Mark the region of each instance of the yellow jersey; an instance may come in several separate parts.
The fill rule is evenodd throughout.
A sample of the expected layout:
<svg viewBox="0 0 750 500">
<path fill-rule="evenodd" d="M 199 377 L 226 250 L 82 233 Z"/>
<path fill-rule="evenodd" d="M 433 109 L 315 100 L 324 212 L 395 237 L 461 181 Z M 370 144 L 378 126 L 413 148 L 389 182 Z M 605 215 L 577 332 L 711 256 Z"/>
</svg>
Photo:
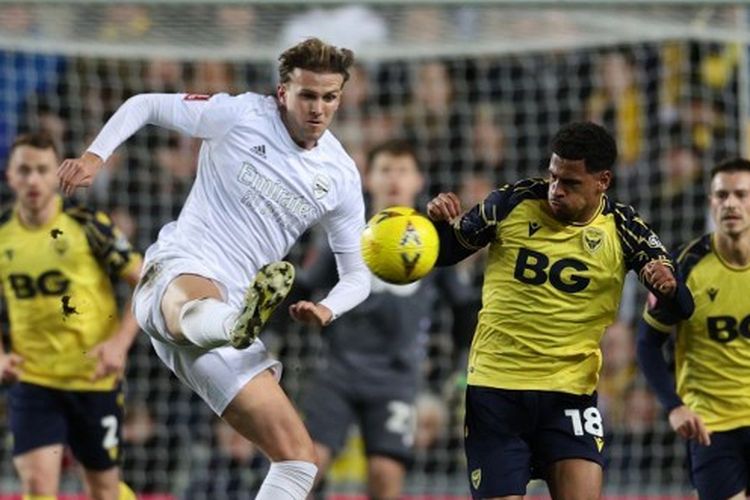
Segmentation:
<svg viewBox="0 0 750 500">
<path fill-rule="evenodd" d="M 599 343 L 605 330 L 614 320 L 619 306 L 625 274 L 632 269 L 640 276 L 643 265 L 658 259 L 672 266 L 670 257 L 657 236 L 630 206 L 616 203 L 603 196 L 598 211 L 587 224 L 570 224 L 559 221 L 548 212 L 547 200 L 548 182 L 541 179 L 527 179 L 492 192 L 486 199 L 464 215 L 454 226 L 455 237 L 469 251 L 489 244 L 489 253 L 482 294 L 482 305 L 469 356 L 467 381 L 469 385 L 506 389 L 555 391 L 576 394 L 591 394 L 596 389 L 602 359 Z"/>
<path fill-rule="evenodd" d="M 709 234 L 695 240 L 679 252 L 677 260 L 678 269 L 695 299 L 695 312 L 688 320 L 678 321 L 663 308 L 647 306 L 643 316 L 645 321 L 656 330 L 670 334 L 676 324 L 675 359 L 677 393 L 685 404 L 699 415 L 710 431 L 724 431 L 750 425 L 750 389 L 747 384 L 750 373 L 750 266 L 743 268 L 734 267 L 723 260 L 716 250 L 714 241 L 715 235 Z"/>
<path fill-rule="evenodd" d="M 31 228 L 23 225 L 14 209 L 9 209 L 0 214 L 0 279 L 9 314 L 11 350 L 23 358 L 21 381 L 59 389 L 78 390 L 112 390 L 117 382 L 114 375 L 95 381 L 91 380 L 97 361 L 86 355 L 89 350 L 115 333 L 119 323 L 118 309 L 111 279 L 126 274 L 139 264 L 141 259 L 107 215 L 75 205 L 58 197 L 57 214 L 43 227 Z"/>
</svg>

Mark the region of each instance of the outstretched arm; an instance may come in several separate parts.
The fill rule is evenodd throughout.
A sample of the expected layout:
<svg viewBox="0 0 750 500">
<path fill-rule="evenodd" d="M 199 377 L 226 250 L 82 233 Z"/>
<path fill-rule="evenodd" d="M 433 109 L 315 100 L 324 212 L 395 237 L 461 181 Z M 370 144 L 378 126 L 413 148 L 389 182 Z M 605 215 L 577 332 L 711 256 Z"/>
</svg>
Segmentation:
<svg viewBox="0 0 750 500">
<path fill-rule="evenodd" d="M 354 252 L 335 254 L 337 268 L 339 276 L 339 280 L 324 299 L 317 303 L 306 301 L 300 301 L 290 306 L 289 311 L 291 316 L 297 321 L 324 326 L 328 324 L 340 315 L 353 308 L 366 299 L 370 292 L 371 281 L 369 272 L 358 251 Z"/>
<path fill-rule="evenodd" d="M 193 136 L 208 139 L 223 135 L 233 122 L 232 106 L 227 104 L 231 98 L 222 93 L 211 98 L 196 99 L 184 94 L 139 94 L 128 99 L 107 122 L 86 152 L 80 157 L 63 161 L 58 170 L 58 175 L 64 194 L 69 195 L 78 187 L 89 187 L 99 170 L 115 149 L 145 125 L 150 124 L 161 126 Z"/>
<path fill-rule="evenodd" d="M 481 202 L 463 215 L 460 201 L 455 193 L 441 193 L 430 201 L 427 206 L 427 214 L 434 223 L 440 242 L 440 247 L 436 266 L 449 266 L 457 263 L 487 245 L 496 238 L 497 225 L 507 212 L 507 202 L 510 191 L 510 187 L 506 186 L 492 192 Z"/>
</svg>

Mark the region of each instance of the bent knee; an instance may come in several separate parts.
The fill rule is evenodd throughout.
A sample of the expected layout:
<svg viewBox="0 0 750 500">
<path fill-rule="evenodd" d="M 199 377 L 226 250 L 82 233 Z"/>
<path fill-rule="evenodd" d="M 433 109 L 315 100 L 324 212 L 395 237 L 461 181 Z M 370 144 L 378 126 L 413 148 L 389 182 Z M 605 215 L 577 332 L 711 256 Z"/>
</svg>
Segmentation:
<svg viewBox="0 0 750 500">
<path fill-rule="evenodd" d="M 285 443 L 280 443 L 277 449 L 271 458 L 273 462 L 288 461 L 299 461 L 312 463 L 318 466 L 317 455 L 312 440 L 306 435 L 302 436 L 297 436 L 292 439 L 287 439 Z"/>
<path fill-rule="evenodd" d="M 23 472 L 20 476 L 23 491 L 29 495 L 44 497 L 49 496 L 54 498 L 57 493 L 58 486 L 57 483 L 57 478 L 49 475 L 40 470 L 32 471 L 27 471 Z"/>
</svg>

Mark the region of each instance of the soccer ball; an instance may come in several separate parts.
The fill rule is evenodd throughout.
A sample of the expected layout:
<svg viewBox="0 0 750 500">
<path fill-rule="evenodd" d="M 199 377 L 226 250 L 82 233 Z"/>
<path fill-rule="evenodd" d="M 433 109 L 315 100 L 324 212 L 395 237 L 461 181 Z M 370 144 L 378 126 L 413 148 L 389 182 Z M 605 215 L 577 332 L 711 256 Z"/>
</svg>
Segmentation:
<svg viewBox="0 0 750 500">
<path fill-rule="evenodd" d="M 430 220 L 413 209 L 406 207 L 390 207 L 377 213 L 369 220 L 361 237 L 361 249 L 364 260 L 369 269 L 381 280 L 395 284 L 406 284 L 419 280 L 431 271 L 437 259 L 439 248 L 439 241 L 436 229 Z"/>
</svg>

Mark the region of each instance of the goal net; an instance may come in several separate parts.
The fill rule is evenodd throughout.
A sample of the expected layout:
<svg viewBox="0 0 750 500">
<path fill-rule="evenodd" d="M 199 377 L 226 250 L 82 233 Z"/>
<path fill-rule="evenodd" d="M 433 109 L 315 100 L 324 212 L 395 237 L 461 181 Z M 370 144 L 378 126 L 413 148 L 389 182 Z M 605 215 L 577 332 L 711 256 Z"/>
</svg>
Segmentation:
<svg viewBox="0 0 750 500">
<path fill-rule="evenodd" d="M 706 231 L 706 173 L 718 160 L 747 153 L 749 12 L 733 4 L 690 1 L 392 1 L 204 1 L 0 0 L 0 168 L 4 168 L 10 143 L 18 132 L 46 129 L 59 141 L 66 156 L 79 155 L 105 121 L 127 97 L 141 92 L 274 92 L 277 55 L 285 48 L 311 35 L 354 50 L 358 61 L 333 129 L 361 168 L 370 147 L 388 138 L 404 137 L 413 143 L 430 181 L 427 195 L 448 189 L 460 192 L 466 202 L 474 202 L 495 185 L 545 173 L 550 136 L 565 122 L 587 119 L 604 124 L 615 134 L 620 152 L 611 196 L 634 205 L 672 247 Z M 259 485 L 267 465 L 258 451 L 232 434 L 157 359 L 144 335 L 133 346 L 125 384 L 127 416 L 123 430 L 124 476 L 137 492 L 199 499 L 244 498 Z M 619 320 L 605 336 L 600 403 L 607 430 L 605 488 L 608 495 L 683 495 L 691 491 L 685 467 L 685 444 L 670 432 L 666 418 L 635 367 L 633 324 L 644 298 L 628 284 Z M 94 206 L 108 210 L 142 251 L 154 240 L 160 227 L 176 218 L 195 175 L 198 142 L 164 130 L 147 127 L 117 151 L 92 188 L 79 196 Z M 468 486 L 462 447 L 462 358 L 470 332 L 459 332 L 446 306 L 439 306 L 429 336 L 424 339 L 423 393 L 418 402 L 416 459 L 408 466 L 407 494 L 467 497 Z M 285 362 L 284 387 L 295 401 L 303 391 L 323 342 L 320 332 L 280 322 L 264 334 L 269 347 Z M 360 438 L 353 429 L 348 447 L 333 468 L 325 490 L 332 495 L 361 493 L 364 473 Z M 3 396 L 0 400 L 0 492 L 20 491 L 12 463 Z M 66 459 L 62 490 L 80 492 L 75 468 Z M 290 257 L 298 262 L 305 258 L 311 236 Z M 3 184 L 0 201 L 8 202 L 11 194 Z M 540 485 L 532 485 L 531 492 L 546 492 Z"/>
</svg>

